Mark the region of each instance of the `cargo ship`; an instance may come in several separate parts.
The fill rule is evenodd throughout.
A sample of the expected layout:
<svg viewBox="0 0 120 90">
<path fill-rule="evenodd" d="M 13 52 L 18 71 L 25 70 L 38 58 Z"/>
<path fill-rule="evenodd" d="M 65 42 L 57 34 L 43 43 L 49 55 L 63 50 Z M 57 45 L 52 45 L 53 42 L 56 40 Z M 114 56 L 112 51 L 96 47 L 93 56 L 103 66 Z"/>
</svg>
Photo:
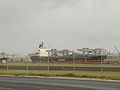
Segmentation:
<svg viewBox="0 0 120 90">
<path fill-rule="evenodd" d="M 44 62 L 48 61 L 48 57 L 50 61 L 62 62 L 69 61 L 73 61 L 74 58 L 76 61 L 81 61 L 94 62 L 98 61 L 99 63 L 102 59 L 103 61 L 107 56 L 107 51 L 104 49 L 99 48 L 93 49 L 85 48 L 81 49 L 77 49 L 76 53 L 75 51 L 71 51 L 67 49 L 61 50 L 51 49 L 47 47 L 45 47 L 43 41 L 39 46 L 39 47 L 36 52 L 33 53 L 28 55 L 32 61 L 33 62 Z"/>
<path fill-rule="evenodd" d="M 31 53 L 33 54 L 28 54 L 28 55 L 32 61 L 33 62 L 43 61 L 47 61 L 48 55 L 49 52 L 47 51 L 51 51 L 51 49 L 45 46 L 44 45 L 43 41 L 39 46 L 36 52 Z"/>
</svg>

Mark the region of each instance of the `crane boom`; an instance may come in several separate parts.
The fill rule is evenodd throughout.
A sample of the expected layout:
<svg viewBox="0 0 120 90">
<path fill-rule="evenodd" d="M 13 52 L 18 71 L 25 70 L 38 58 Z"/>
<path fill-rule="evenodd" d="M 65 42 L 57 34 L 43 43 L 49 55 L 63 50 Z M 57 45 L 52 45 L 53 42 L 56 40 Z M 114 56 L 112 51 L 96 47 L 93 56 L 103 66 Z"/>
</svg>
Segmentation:
<svg viewBox="0 0 120 90">
<path fill-rule="evenodd" d="M 120 52 L 119 51 L 116 47 L 117 46 L 114 47 L 117 52 L 118 52 L 118 53 L 120 57 Z"/>
</svg>

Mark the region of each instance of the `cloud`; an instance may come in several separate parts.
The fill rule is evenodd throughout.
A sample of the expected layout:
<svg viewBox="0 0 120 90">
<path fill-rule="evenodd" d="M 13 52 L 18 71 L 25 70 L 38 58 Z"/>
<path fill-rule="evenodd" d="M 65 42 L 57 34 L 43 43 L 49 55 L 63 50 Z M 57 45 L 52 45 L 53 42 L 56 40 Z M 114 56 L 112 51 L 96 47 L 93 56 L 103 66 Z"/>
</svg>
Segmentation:
<svg viewBox="0 0 120 90">
<path fill-rule="evenodd" d="M 119 37 L 120 30 L 119 32 L 120 27 L 119 22 L 120 24 L 120 1 L 118 0 L 1 0 L 0 3 L 0 37 L 1 45 L 0 49 L 2 50 L 4 49 L 10 51 L 12 51 L 18 53 L 27 53 L 32 52 L 34 48 L 37 48 L 37 45 L 42 41 L 43 41 L 48 45 L 49 45 L 53 48 L 57 48 L 61 49 L 64 48 L 75 49 L 85 47 L 100 47 L 111 48 L 115 46 L 113 45 L 119 45 L 119 41 L 120 35 Z"/>
</svg>

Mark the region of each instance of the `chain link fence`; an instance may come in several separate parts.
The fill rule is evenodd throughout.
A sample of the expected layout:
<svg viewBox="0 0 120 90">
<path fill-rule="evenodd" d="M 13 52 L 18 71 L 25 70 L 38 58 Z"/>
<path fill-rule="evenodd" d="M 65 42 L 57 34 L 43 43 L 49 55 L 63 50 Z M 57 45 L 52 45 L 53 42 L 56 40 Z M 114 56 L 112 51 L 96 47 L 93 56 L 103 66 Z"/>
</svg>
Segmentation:
<svg viewBox="0 0 120 90">
<path fill-rule="evenodd" d="M 11 60 L 7 59 L 2 61 L 0 65 L 0 73 L 5 74 L 12 74 L 16 73 L 25 74 L 32 74 L 30 75 L 34 74 L 39 75 L 45 74 L 49 75 L 66 74 L 86 74 L 90 73 L 92 74 L 97 73 L 102 75 L 104 72 L 115 74 L 116 72 L 119 76 L 120 74 L 120 60 L 118 57 L 117 59 L 111 58 L 103 60 L 101 60 L 102 58 L 99 60 L 87 60 L 85 57 L 84 60 L 78 60 L 74 55 L 72 59 L 67 61 L 65 59 L 68 57 L 57 60 L 53 58 L 55 57 L 48 57 L 44 60 L 41 60 L 41 58 L 37 61 L 31 61 L 30 58 L 27 57 L 27 58 L 19 60 Z"/>
</svg>

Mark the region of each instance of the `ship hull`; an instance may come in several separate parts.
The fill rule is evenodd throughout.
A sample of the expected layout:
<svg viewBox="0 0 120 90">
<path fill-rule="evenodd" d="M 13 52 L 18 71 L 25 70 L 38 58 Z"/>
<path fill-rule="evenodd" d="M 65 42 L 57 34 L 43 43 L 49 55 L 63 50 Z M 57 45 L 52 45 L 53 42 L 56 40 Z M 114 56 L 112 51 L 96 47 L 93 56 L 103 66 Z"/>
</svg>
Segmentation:
<svg viewBox="0 0 120 90">
<path fill-rule="evenodd" d="M 73 61 L 74 58 L 76 62 L 77 61 L 85 61 L 92 62 L 101 61 L 102 59 L 102 61 L 108 56 L 59 56 L 55 57 L 49 57 L 49 61 L 57 61 L 55 62 L 60 61 L 58 62 L 63 61 Z M 48 61 L 48 57 L 45 57 L 41 56 L 43 57 L 37 56 L 30 56 L 30 58 L 32 61 L 33 62 L 47 62 Z"/>
</svg>

